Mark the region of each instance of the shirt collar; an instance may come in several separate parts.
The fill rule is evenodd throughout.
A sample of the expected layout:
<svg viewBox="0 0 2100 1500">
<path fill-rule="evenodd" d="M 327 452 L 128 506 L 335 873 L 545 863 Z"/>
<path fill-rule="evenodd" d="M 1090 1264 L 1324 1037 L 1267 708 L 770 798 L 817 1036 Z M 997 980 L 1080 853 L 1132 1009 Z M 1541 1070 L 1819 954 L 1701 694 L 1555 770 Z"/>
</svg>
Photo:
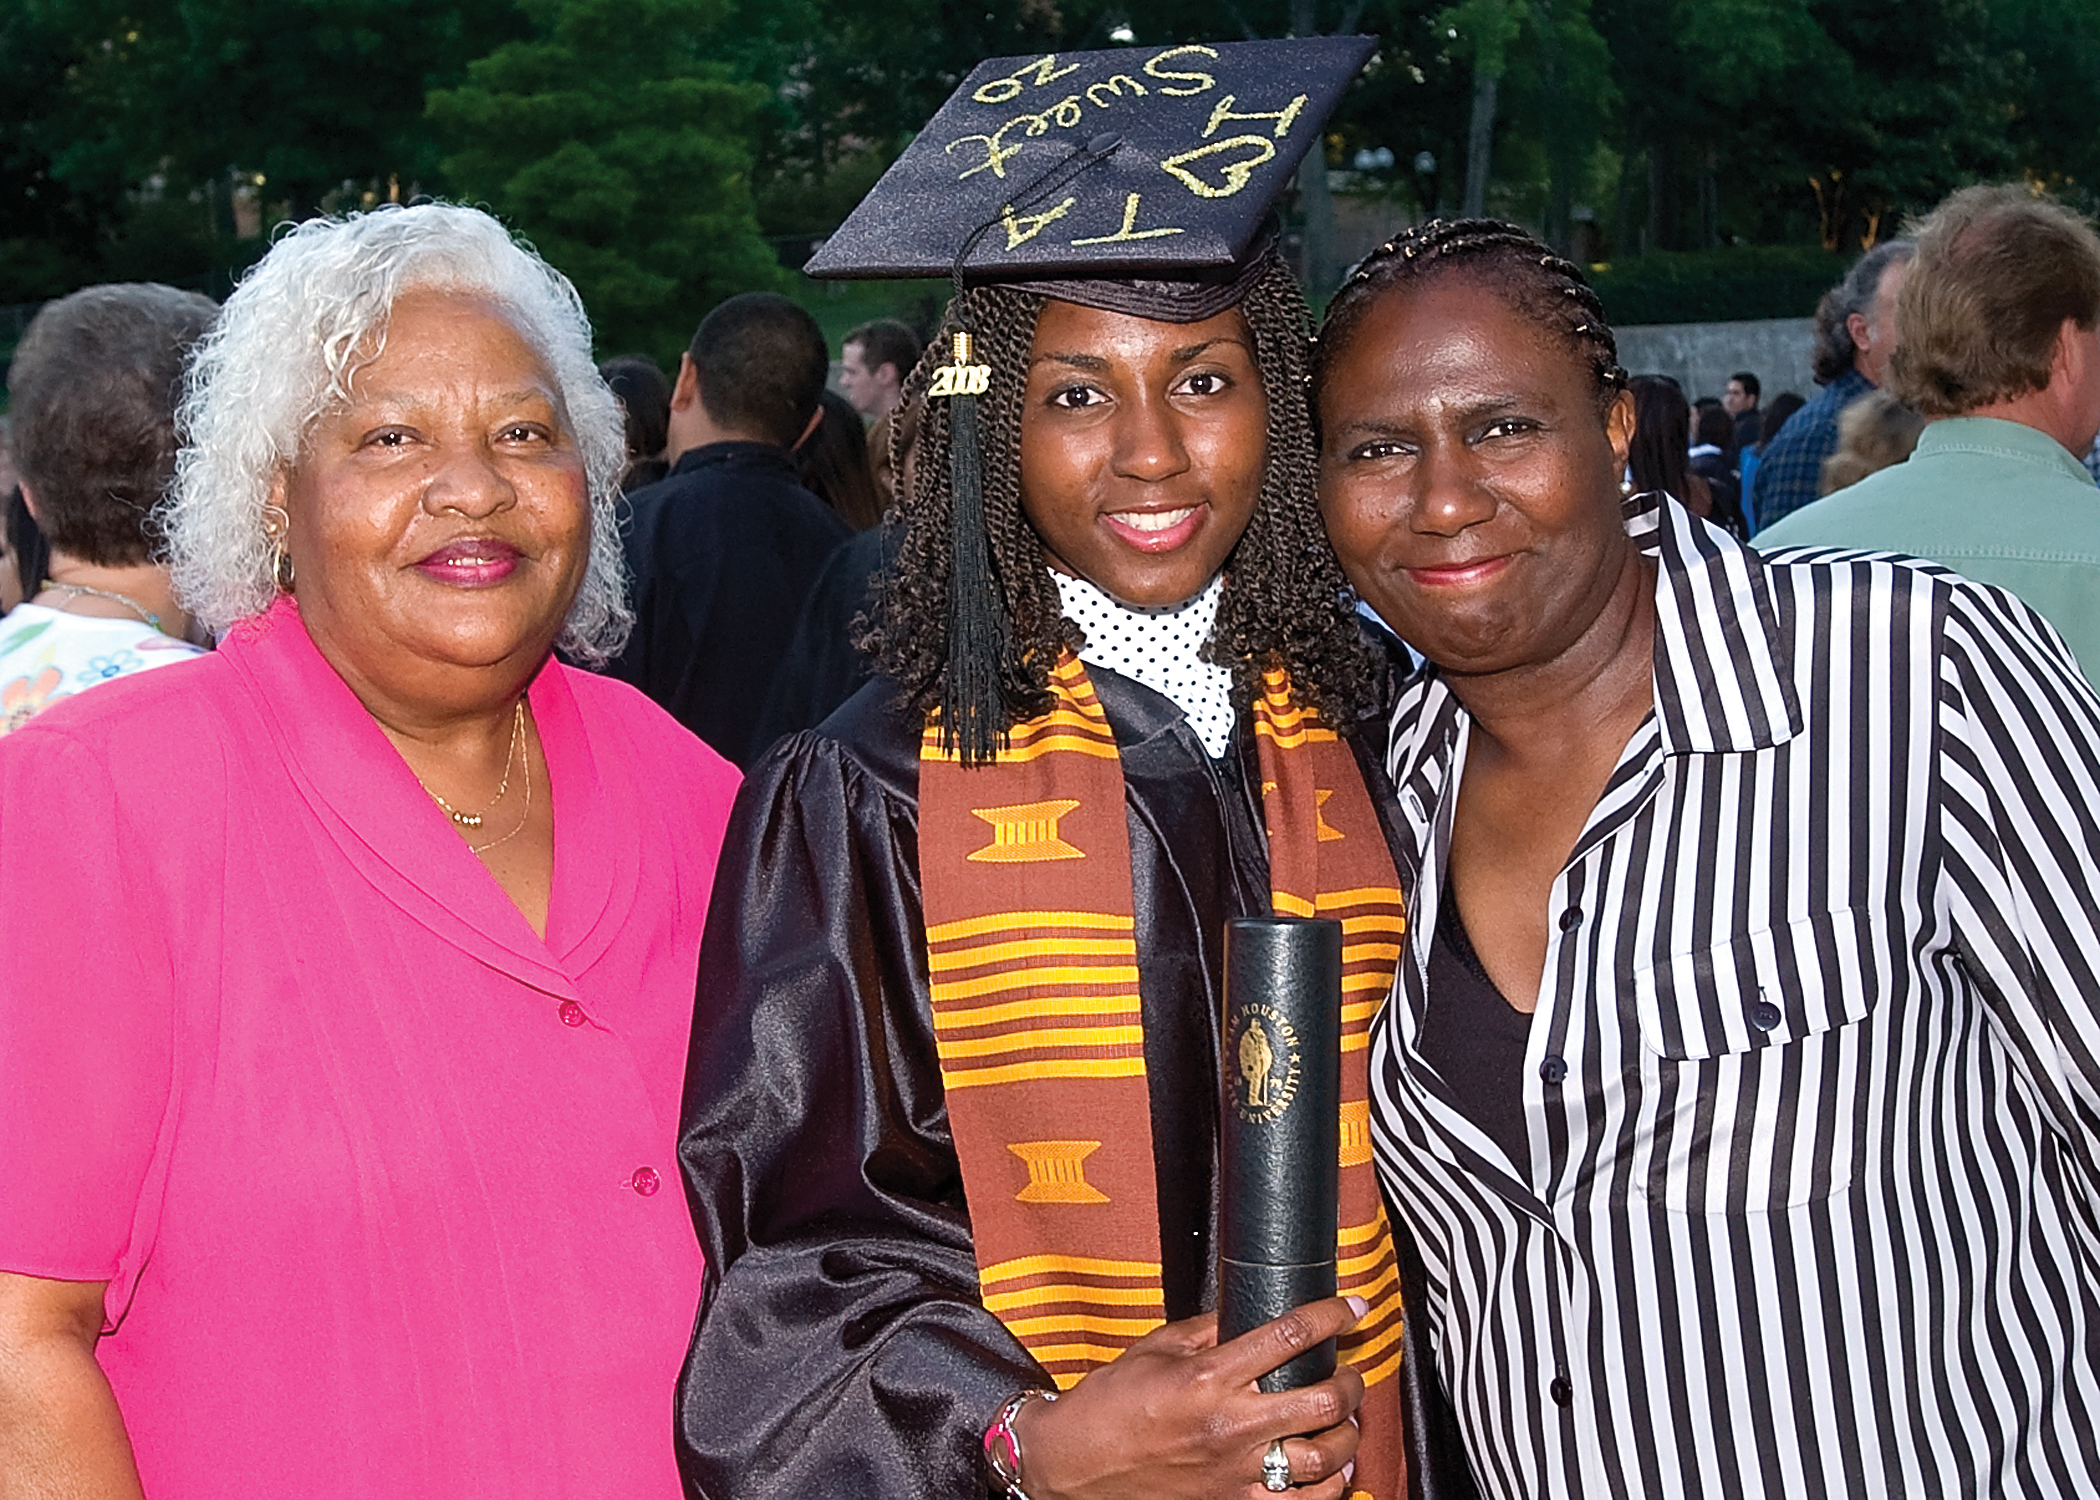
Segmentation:
<svg viewBox="0 0 2100 1500">
<path fill-rule="evenodd" d="M 546 940 L 538 937 L 418 782 L 412 770 L 308 635 L 293 600 L 281 595 L 264 614 L 236 624 L 218 652 L 251 686 L 264 721 L 295 785 L 348 860 L 383 894 L 434 933 L 533 988 L 575 999 L 573 978 L 605 949 L 634 898 L 639 866 L 625 855 L 643 835 L 624 799 L 613 794 L 622 781 L 597 764 L 572 691 L 559 666 L 549 663 L 535 678 L 528 693 L 556 803 L 554 877 Z"/>
<path fill-rule="evenodd" d="M 1965 452 L 2035 464 L 2061 471 L 2067 476 L 2089 483 L 2091 478 L 2080 456 L 2074 455 L 2046 433 L 2022 423 L 2005 419 L 1982 417 L 1954 417 L 1931 421 L 1922 431 L 1917 446 L 1918 453 Z"/>
<path fill-rule="evenodd" d="M 700 469 L 736 463 L 775 468 L 795 477 L 795 471 L 788 451 L 772 444 L 745 440 L 727 440 L 685 450 L 671 466 L 670 475 L 684 475 Z"/>
<path fill-rule="evenodd" d="M 1752 751 L 1783 743 L 1801 732 L 1803 720 L 1794 684 L 1780 664 L 1791 660 L 1791 627 L 1782 620 L 1767 567 L 1760 555 L 1659 492 L 1629 497 L 1622 512 L 1629 536 L 1658 563 L 1654 665 L 1656 705 L 1664 753 Z"/>
<path fill-rule="evenodd" d="M 1189 602 L 1170 608 L 1144 609 L 1123 605 L 1083 578 L 1053 572 L 1064 614 L 1082 629 L 1085 639 L 1079 653 L 1082 661 L 1126 676 L 1172 700 L 1188 718 L 1191 726 L 1213 759 L 1222 755 L 1230 742 L 1234 722 L 1230 670 L 1202 659 L 1201 650 L 1210 637 L 1222 594 L 1222 574 Z"/>
<path fill-rule="evenodd" d="M 1849 367 L 1835 380 L 1825 387 L 1825 392 L 1838 406 L 1847 405 L 1859 397 L 1878 388 L 1855 366 Z"/>
</svg>

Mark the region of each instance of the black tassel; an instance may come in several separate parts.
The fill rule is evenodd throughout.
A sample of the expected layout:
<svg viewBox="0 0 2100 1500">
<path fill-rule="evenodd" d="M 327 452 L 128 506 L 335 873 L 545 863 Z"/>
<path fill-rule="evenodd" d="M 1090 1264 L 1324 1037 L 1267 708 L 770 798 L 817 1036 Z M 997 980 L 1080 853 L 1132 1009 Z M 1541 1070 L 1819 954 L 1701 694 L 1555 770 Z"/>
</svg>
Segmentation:
<svg viewBox="0 0 2100 1500">
<path fill-rule="evenodd" d="M 961 313 L 966 265 L 978 242 L 1002 221 L 995 217 L 977 226 L 958 249 L 953 269 L 958 319 L 964 327 L 954 335 L 953 363 L 939 372 L 927 395 L 950 401 L 950 466 L 952 553 L 948 614 L 947 658 L 939 708 L 940 745 L 967 767 L 991 763 L 1006 741 L 1012 713 L 1003 683 L 1012 630 L 1006 602 L 992 559 L 985 514 L 978 420 L 978 394 L 987 390 L 991 369 L 973 363 L 967 315 Z M 1033 179 L 1009 200 L 1007 209 L 1030 206 L 1119 148 L 1122 137 L 1114 132 L 1095 135 Z"/>
<path fill-rule="evenodd" d="M 1001 678 L 1009 643 L 1008 611 L 992 561 L 984 504 L 976 395 L 959 394 L 950 398 L 950 457 L 952 552 L 948 618 L 947 661 L 940 707 L 940 732 L 943 749 L 957 754 L 966 767 L 990 763 L 1005 740 L 1010 716 Z"/>
</svg>

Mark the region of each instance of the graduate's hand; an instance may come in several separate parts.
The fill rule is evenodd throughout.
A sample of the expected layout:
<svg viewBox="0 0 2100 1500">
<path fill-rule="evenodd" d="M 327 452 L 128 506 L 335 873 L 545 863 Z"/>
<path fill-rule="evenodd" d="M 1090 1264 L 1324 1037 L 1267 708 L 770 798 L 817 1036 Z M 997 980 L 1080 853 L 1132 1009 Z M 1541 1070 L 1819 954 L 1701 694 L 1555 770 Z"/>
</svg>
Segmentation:
<svg viewBox="0 0 2100 1500">
<path fill-rule="evenodd" d="M 1342 1500 L 1347 1488 L 1342 1469 L 1354 1459 L 1359 1435 L 1353 1417 L 1365 1389 L 1355 1370 L 1343 1364 L 1329 1380 L 1294 1391 L 1266 1395 L 1257 1389 L 1257 1378 L 1357 1324 L 1362 1306 L 1337 1297 L 1307 1305 L 1220 1346 L 1215 1313 L 1168 1324 L 1135 1343 L 1116 1360 L 1089 1373 L 1056 1402 L 1030 1401 L 1014 1419 L 1022 1455 L 1022 1486 L 1034 1500 L 1264 1500 L 1262 1460 L 1270 1441 L 1281 1438 L 1298 1500 Z"/>
</svg>

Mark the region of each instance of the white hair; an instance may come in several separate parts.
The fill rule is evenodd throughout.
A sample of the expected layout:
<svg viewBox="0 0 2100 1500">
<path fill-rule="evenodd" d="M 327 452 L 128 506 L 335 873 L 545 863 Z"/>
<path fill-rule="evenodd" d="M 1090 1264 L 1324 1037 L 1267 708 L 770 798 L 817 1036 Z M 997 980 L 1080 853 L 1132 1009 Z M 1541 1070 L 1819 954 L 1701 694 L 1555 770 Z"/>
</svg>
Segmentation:
<svg viewBox="0 0 2100 1500">
<path fill-rule="evenodd" d="M 596 665 L 618 653 L 633 624 L 614 509 L 626 456 L 623 416 L 593 361 L 588 317 L 571 283 L 482 210 L 447 204 L 424 204 L 304 222 L 279 239 L 227 300 L 216 322 L 191 356 L 177 422 L 182 445 L 159 525 L 175 591 L 188 610 L 214 633 L 264 611 L 274 598 L 273 547 L 264 530 L 264 511 L 276 478 L 295 464 L 308 433 L 326 411 L 350 399 L 350 378 L 383 349 L 391 308 L 408 290 L 441 289 L 485 297 L 503 307 L 552 374 L 587 476 L 592 527 L 586 572 L 557 644 L 573 658 Z"/>
</svg>

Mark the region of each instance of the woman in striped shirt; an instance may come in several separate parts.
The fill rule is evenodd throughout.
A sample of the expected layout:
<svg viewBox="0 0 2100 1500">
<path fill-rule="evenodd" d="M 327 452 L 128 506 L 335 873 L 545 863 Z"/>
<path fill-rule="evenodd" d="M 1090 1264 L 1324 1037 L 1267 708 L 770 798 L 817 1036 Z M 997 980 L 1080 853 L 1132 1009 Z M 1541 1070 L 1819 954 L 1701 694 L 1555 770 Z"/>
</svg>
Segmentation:
<svg viewBox="0 0 2100 1500">
<path fill-rule="evenodd" d="M 1324 515 L 1354 587 L 1429 663 L 1396 704 L 1389 765 L 1420 858 L 1409 955 L 1373 1041 L 1374 1135 L 1386 1188 L 1422 1244 L 1438 1364 L 1489 1494 L 2071 1495 L 2100 1489 L 2100 704 L 2050 627 L 2011 596 L 1914 560 L 1815 550 L 1757 555 L 1662 495 L 1620 495 L 1633 414 L 1600 307 L 1573 267 L 1512 226 L 1467 220 L 1421 226 L 1374 254 L 1334 301 L 1316 363 Z"/>
</svg>

